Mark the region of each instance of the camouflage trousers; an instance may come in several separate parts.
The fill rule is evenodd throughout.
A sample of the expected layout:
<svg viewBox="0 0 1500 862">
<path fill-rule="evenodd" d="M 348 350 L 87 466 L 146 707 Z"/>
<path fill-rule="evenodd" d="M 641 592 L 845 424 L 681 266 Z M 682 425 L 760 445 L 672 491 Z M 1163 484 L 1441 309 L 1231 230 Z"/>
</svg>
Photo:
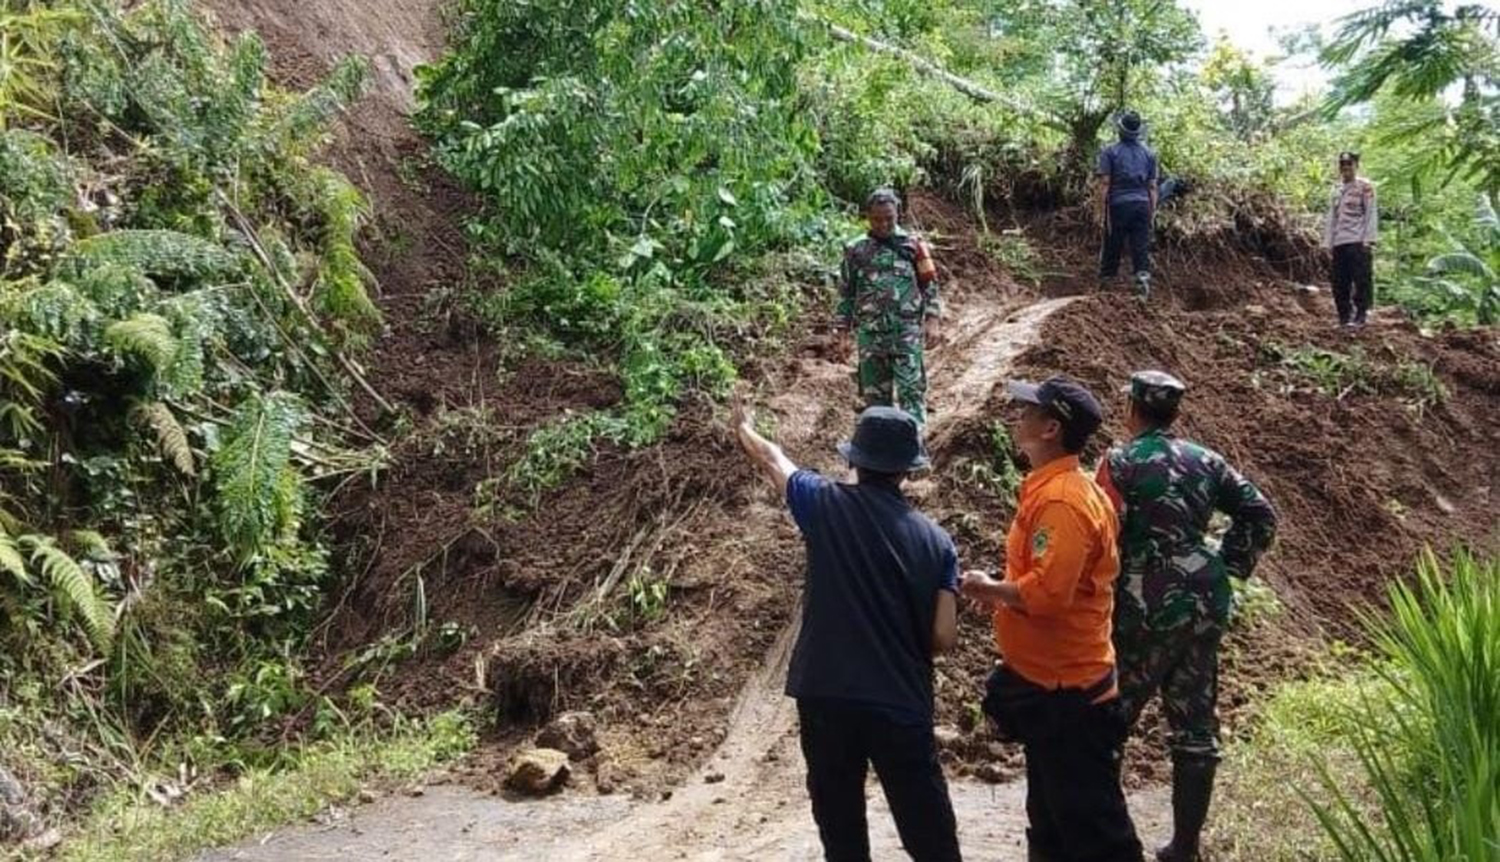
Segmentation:
<svg viewBox="0 0 1500 862">
<path fill-rule="evenodd" d="M 1216 714 L 1219 649 L 1223 628 L 1211 619 L 1202 619 L 1164 630 L 1117 626 L 1114 633 L 1121 704 L 1129 726 L 1134 726 L 1146 704 L 1160 691 L 1162 706 L 1169 727 L 1169 746 L 1174 760 L 1194 760 L 1216 762 L 1219 758 L 1219 728 Z"/>
<path fill-rule="evenodd" d="M 898 406 L 911 415 L 921 424 L 926 424 L 925 395 L 927 386 L 922 335 L 919 331 L 895 337 L 875 337 L 862 332 L 858 334 L 858 363 L 856 378 L 861 398 L 866 406 Z"/>
</svg>

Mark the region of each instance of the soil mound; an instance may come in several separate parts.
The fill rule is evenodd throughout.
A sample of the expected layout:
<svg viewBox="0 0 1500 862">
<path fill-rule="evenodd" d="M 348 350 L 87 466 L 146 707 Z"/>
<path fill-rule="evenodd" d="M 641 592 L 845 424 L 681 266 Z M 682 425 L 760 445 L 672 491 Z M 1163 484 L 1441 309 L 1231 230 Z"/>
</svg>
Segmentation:
<svg viewBox="0 0 1500 862">
<path fill-rule="evenodd" d="M 532 500 L 496 505 L 484 488 L 519 456 L 528 432 L 565 412 L 609 407 L 621 397 L 613 378 L 582 363 L 538 359 L 500 378 L 499 348 L 479 336 L 453 308 L 469 274 L 461 222 L 473 203 L 428 163 L 425 146 L 406 126 L 412 67 L 440 50 L 442 29 L 436 0 L 312 0 L 294 5 L 258 0 L 212 0 L 210 5 L 229 28 L 254 27 L 265 35 L 283 81 L 305 84 L 350 51 L 375 57 L 375 91 L 351 112 L 329 157 L 370 194 L 377 216 L 364 248 L 379 277 L 389 332 L 367 359 L 374 382 L 414 414 L 418 432 L 402 437 L 392 467 L 373 484 L 340 495 L 336 520 L 347 578 L 324 633 L 327 685 L 362 675 L 410 708 L 439 707 L 468 697 L 490 705 L 496 719 L 492 760 L 473 763 L 474 781 L 489 782 L 507 747 L 552 713 L 579 708 L 595 712 L 605 752 L 588 769 L 601 786 L 650 788 L 679 778 L 722 741 L 737 694 L 794 615 L 803 555 L 794 529 L 727 443 L 710 404 L 686 404 L 667 439 L 639 452 L 604 446 L 571 481 Z M 1261 215 L 1182 239 L 1169 227 L 1152 305 L 1120 295 L 1093 295 L 1096 229 L 1079 210 L 987 214 L 991 234 L 963 207 L 920 193 L 911 201 L 911 219 L 934 240 L 952 312 L 950 343 L 931 357 L 937 404 L 933 428 L 936 470 L 912 492 L 959 540 L 966 562 L 996 567 L 1010 505 L 980 474 L 994 460 L 988 428 L 1005 413 L 991 390 L 1000 366 L 959 386 L 1009 314 L 1046 297 L 1085 296 L 1052 314 L 1022 366 L 1036 376 L 1063 370 L 1106 393 L 1141 366 L 1168 367 L 1193 387 L 1181 430 L 1222 451 L 1267 489 L 1283 515 L 1282 539 L 1261 570 L 1286 609 L 1236 634 L 1229 652 L 1225 701 L 1239 705 L 1255 686 L 1299 668 L 1308 644 L 1348 631 L 1351 604 L 1376 599 L 1422 544 L 1493 535 L 1500 432 L 1500 353 L 1494 330 L 1424 335 L 1409 323 L 1385 316 L 1353 341 L 1334 331 L 1326 298 L 1307 308 L 1289 283 L 1316 277 L 1318 255 Z M 847 429 L 854 407 L 847 366 L 830 349 L 826 312 L 813 312 L 785 356 L 763 359 L 751 368 L 758 399 L 780 421 L 779 438 L 799 462 L 834 470 L 831 446 Z M 940 720 L 961 730 L 947 755 L 957 768 L 1004 778 L 1006 758 L 974 726 L 980 681 L 992 658 L 984 619 L 965 612 L 962 650 L 939 663 Z M 1360 356 L 1373 381 L 1355 388 L 1321 389 L 1291 357 L 1309 348 Z M 1412 368 L 1427 368 L 1448 394 L 1414 408 Z M 1023 239 L 1029 259 L 996 238 L 1004 229 Z"/>
</svg>

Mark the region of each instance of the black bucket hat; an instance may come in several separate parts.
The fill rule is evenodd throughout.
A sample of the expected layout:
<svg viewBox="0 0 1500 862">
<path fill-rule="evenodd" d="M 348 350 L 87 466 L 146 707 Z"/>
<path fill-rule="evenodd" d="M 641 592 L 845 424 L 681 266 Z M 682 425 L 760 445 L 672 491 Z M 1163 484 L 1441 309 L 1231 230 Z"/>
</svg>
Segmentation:
<svg viewBox="0 0 1500 862">
<path fill-rule="evenodd" d="M 885 406 L 873 406 L 864 410 L 858 419 L 852 440 L 839 444 L 836 449 L 851 465 L 882 473 L 897 474 L 915 471 L 929 466 L 930 462 L 921 440 L 920 426 L 911 415 L 897 408 Z"/>
</svg>

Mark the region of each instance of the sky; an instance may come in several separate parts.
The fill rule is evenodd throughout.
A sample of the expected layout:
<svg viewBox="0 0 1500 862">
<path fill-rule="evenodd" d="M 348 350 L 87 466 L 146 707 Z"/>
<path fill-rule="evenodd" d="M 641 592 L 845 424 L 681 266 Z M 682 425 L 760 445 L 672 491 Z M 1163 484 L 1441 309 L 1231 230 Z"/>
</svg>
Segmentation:
<svg viewBox="0 0 1500 862">
<path fill-rule="evenodd" d="M 1213 42 L 1221 31 L 1227 33 L 1233 43 L 1261 58 L 1279 53 L 1279 46 L 1271 30 L 1299 30 L 1306 24 L 1317 23 L 1329 34 L 1336 20 L 1346 14 L 1373 5 L 1372 0 L 1185 0 L 1183 5 L 1197 13 L 1206 36 Z M 1291 102 L 1306 89 L 1315 89 L 1327 81 L 1327 74 L 1314 63 L 1300 59 L 1277 68 L 1278 102 Z"/>
</svg>

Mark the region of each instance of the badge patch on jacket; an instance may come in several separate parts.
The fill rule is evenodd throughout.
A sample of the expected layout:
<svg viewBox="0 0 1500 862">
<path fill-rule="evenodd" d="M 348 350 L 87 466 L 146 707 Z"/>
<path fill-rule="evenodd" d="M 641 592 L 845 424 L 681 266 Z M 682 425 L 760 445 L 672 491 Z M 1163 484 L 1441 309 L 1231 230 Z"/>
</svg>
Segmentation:
<svg viewBox="0 0 1500 862">
<path fill-rule="evenodd" d="M 1044 555 L 1048 549 L 1050 538 L 1050 532 L 1048 528 L 1042 527 L 1035 531 L 1032 540 L 1032 555 L 1035 557 L 1040 557 Z"/>
</svg>

